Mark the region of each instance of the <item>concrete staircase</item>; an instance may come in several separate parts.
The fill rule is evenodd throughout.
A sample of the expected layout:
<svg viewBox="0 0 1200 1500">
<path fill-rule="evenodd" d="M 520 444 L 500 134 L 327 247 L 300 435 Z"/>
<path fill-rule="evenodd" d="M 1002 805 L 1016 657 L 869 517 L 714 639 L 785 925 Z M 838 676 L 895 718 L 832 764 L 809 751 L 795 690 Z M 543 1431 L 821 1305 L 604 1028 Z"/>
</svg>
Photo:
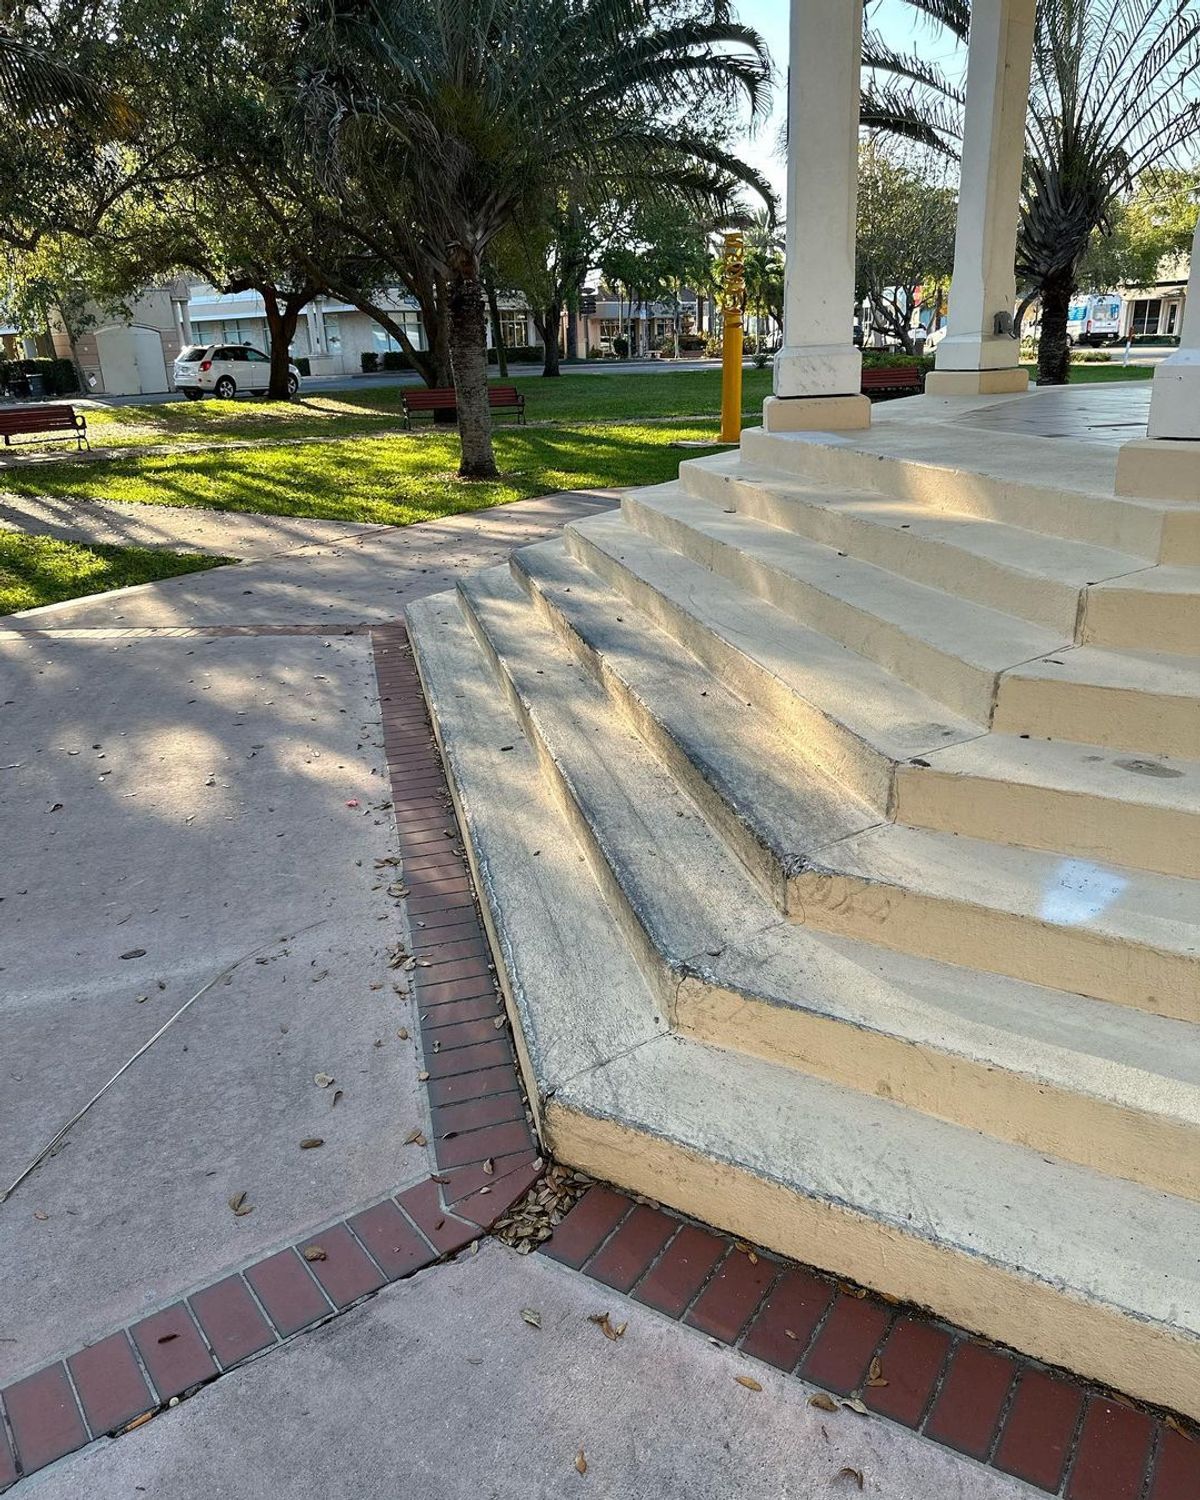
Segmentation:
<svg viewBox="0 0 1200 1500">
<path fill-rule="evenodd" d="M 1013 446 L 950 424 L 890 421 L 853 437 L 745 435 L 741 452 L 683 463 L 678 482 L 628 494 L 621 506 L 409 610 L 412 639 L 459 807 L 540 1128 L 564 1159 L 792 1256 L 834 1270 L 1126 1392 L 1200 1415 L 1200 509 L 1114 498 L 1109 457 L 1036 437 Z"/>
</svg>

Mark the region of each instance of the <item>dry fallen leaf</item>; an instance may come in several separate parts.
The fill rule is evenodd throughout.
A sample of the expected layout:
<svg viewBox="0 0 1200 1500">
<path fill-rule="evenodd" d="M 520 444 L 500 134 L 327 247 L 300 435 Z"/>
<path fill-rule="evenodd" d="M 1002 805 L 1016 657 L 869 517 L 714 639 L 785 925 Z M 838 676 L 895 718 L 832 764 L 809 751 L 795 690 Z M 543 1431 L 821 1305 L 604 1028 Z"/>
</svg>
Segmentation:
<svg viewBox="0 0 1200 1500">
<path fill-rule="evenodd" d="M 785 1334 L 791 1341 L 798 1341 L 798 1336 L 794 1330 L 788 1329 L 784 1329 Z"/>
<path fill-rule="evenodd" d="M 808 1405 L 827 1412 L 833 1412 L 837 1410 L 837 1404 L 833 1398 L 823 1392 L 818 1392 L 809 1398 Z"/>
<path fill-rule="evenodd" d="M 423 1082 L 429 1080 L 430 1076 L 428 1071 L 423 1070 L 418 1073 L 418 1080 Z"/>
<path fill-rule="evenodd" d="M 612 1341 L 617 1341 L 623 1336 L 628 1326 L 627 1321 L 615 1326 L 611 1321 L 609 1313 L 605 1312 L 589 1315 L 588 1320 L 599 1326 L 605 1337 Z"/>
<path fill-rule="evenodd" d="M 409 1034 L 407 1027 L 400 1027 L 397 1032 L 397 1037 L 402 1040 L 409 1039 Z"/>
<path fill-rule="evenodd" d="M 490 1158 L 483 1161 L 483 1170 L 486 1175 L 490 1175 L 494 1174 L 494 1160 Z"/>
<path fill-rule="evenodd" d="M 886 1387 L 889 1383 L 887 1379 L 882 1376 L 881 1363 L 879 1357 L 874 1357 L 871 1362 L 868 1375 L 867 1386 L 873 1388 Z"/>
<path fill-rule="evenodd" d="M 44 1222 L 48 1220 L 49 1216 L 47 1212 L 39 1209 L 34 1211 L 33 1217 L 40 1222 Z"/>
<path fill-rule="evenodd" d="M 304 1249 L 303 1254 L 304 1259 L 309 1262 L 315 1262 L 327 1260 L 327 1254 L 323 1247 L 317 1246 L 310 1246 Z"/>
<path fill-rule="evenodd" d="M 541 1328 L 541 1316 L 536 1310 L 529 1308 L 525 1308 L 521 1310 L 521 1317 L 527 1324 L 535 1328 Z"/>
<path fill-rule="evenodd" d="M 300 1150 L 310 1150 L 323 1146 L 324 1142 L 323 1138 L 313 1137 L 303 1139 L 300 1143 Z"/>
<path fill-rule="evenodd" d="M 231 1196 L 227 1203 L 236 1216 L 245 1216 L 253 1211 L 252 1206 L 246 1203 L 247 1194 L 244 1190 Z"/>
<path fill-rule="evenodd" d="M 842 1406 L 850 1409 L 861 1415 L 869 1415 L 869 1410 L 861 1400 L 852 1397 L 846 1399 L 841 1402 Z"/>
<path fill-rule="evenodd" d="M 426 1146 L 427 1140 L 420 1128 L 415 1128 L 406 1135 L 403 1143 L 406 1145 Z"/>
<path fill-rule="evenodd" d="M 333 1077 L 323 1072 L 319 1072 L 314 1077 L 314 1082 L 318 1087 L 327 1088 L 335 1081 Z"/>
<path fill-rule="evenodd" d="M 854 1481 L 860 1491 L 864 1489 L 864 1476 L 862 1471 L 846 1466 L 841 1468 L 838 1472 L 837 1479 L 848 1478 Z"/>
<path fill-rule="evenodd" d="M 575 1468 L 581 1475 L 586 1474 L 588 1466 L 585 1455 L 584 1450 L 580 1449 L 577 1453 L 575 1459 Z"/>
<path fill-rule="evenodd" d="M 744 1375 L 738 1375 L 735 1378 L 738 1383 L 749 1390 L 759 1392 L 763 1390 L 762 1386 L 757 1380 L 752 1377 Z"/>
</svg>

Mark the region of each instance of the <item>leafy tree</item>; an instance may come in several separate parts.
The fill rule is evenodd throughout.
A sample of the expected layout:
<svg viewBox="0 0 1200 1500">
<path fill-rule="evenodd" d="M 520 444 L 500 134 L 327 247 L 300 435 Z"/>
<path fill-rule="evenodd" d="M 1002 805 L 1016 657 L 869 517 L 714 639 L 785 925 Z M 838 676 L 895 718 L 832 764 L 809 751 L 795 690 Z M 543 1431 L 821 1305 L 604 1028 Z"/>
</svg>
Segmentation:
<svg viewBox="0 0 1200 1500">
<path fill-rule="evenodd" d="M 1156 170 L 1145 175 L 1131 196 L 1110 205 L 1107 233 L 1094 231 L 1078 270 L 1078 282 L 1082 290 L 1101 292 L 1124 286 L 1144 286 L 1160 277 L 1163 265 L 1190 253 L 1200 192 L 1200 173 L 1182 170 Z"/>
<path fill-rule="evenodd" d="M 331 176 L 365 185 L 370 194 L 402 204 L 410 223 L 420 226 L 421 249 L 444 280 L 462 448 L 460 474 L 473 479 L 496 476 L 488 403 L 482 263 L 499 234 L 528 215 L 536 220 L 549 186 L 580 180 L 597 202 L 655 189 L 673 178 L 679 192 L 728 193 L 733 182 L 757 180 L 752 170 L 689 126 L 688 107 L 698 99 L 745 97 L 753 108 L 763 96 L 770 69 L 758 34 L 730 20 L 724 0 L 716 0 L 705 16 L 662 19 L 663 6 L 646 0 L 362 0 L 350 7 L 331 0 L 308 0 L 303 106 L 310 139 Z"/>
<path fill-rule="evenodd" d="M 912 314 L 920 286 L 949 277 L 953 263 L 956 215 L 955 193 L 932 175 L 929 162 L 917 166 L 879 138 L 860 147 L 857 223 L 856 296 L 861 300 L 869 299 L 874 327 L 898 340 L 905 352 L 913 352 Z"/>
</svg>

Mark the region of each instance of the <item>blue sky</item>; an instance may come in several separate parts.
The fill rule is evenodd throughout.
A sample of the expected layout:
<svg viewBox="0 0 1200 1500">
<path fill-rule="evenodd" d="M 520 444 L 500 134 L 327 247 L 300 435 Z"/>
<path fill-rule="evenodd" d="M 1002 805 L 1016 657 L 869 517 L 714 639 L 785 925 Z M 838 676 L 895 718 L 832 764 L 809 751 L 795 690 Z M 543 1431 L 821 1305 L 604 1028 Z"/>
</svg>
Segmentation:
<svg viewBox="0 0 1200 1500">
<path fill-rule="evenodd" d="M 758 129 L 754 137 L 742 143 L 742 154 L 769 178 L 782 201 L 784 193 L 784 165 L 774 154 L 786 113 L 785 101 L 789 0 L 737 0 L 738 19 L 758 30 L 767 42 L 778 72 L 773 113 Z M 955 55 L 953 41 L 920 19 L 905 0 L 876 0 L 872 7 L 872 22 L 894 47 L 919 51 L 944 63 Z"/>
</svg>

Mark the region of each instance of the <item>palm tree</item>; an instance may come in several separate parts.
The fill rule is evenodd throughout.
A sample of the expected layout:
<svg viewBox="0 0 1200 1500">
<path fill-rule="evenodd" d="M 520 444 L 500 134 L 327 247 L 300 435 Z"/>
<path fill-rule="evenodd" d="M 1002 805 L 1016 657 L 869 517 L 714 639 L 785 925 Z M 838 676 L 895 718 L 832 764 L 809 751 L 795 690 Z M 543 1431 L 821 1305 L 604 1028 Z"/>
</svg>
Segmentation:
<svg viewBox="0 0 1200 1500">
<path fill-rule="evenodd" d="M 21 121 L 25 128 L 48 127 L 61 123 L 68 116 L 98 130 L 119 134 L 125 132 L 133 122 L 133 112 L 121 96 L 97 84 L 69 66 L 53 58 L 27 38 L 6 27 L 0 27 L 0 109 Z"/>
<path fill-rule="evenodd" d="M 1027 128 L 1026 163 L 1016 269 L 1025 291 L 1024 306 L 1037 296 L 1043 305 L 1038 384 L 1063 384 L 1068 378 L 1070 348 L 1066 329 L 1069 305 L 1075 295 L 1079 268 L 1094 234 L 1107 232 L 1113 207 L 1150 170 L 1176 166 L 1200 135 L 1200 11 L 1195 0 L 1039 0 Z M 961 95 L 934 65 L 897 54 L 868 32 L 863 55 L 886 81 L 864 90 L 864 112 L 870 99 L 876 125 L 951 153 L 961 135 Z M 967 0 L 907 0 L 963 42 L 970 22 Z"/>
<path fill-rule="evenodd" d="M 468 478 L 495 478 L 488 400 L 482 263 L 489 246 L 507 226 L 538 210 L 555 184 L 583 181 L 596 200 L 654 192 L 663 185 L 708 201 L 733 198 L 738 184 L 749 182 L 769 198 L 768 185 L 693 120 L 740 95 L 754 113 L 766 96 L 771 67 L 758 33 L 731 20 L 725 0 L 713 0 L 706 19 L 681 19 L 659 0 L 358 0 L 310 0 L 303 102 L 308 132 L 330 172 L 371 181 L 405 203 L 431 260 L 445 277 L 462 451 L 459 473 Z"/>
</svg>

